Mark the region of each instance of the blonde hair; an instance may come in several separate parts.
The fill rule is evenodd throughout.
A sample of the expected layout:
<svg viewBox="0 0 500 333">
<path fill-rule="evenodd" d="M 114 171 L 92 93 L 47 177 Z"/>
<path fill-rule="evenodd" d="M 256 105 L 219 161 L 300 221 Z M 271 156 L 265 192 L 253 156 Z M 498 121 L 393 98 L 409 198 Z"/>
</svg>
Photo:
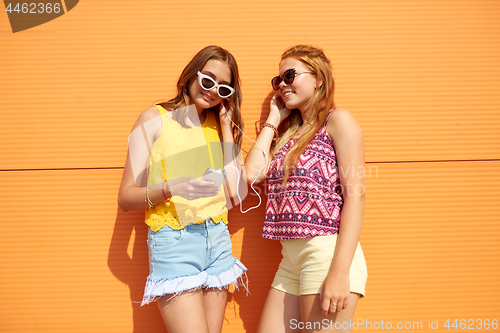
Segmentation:
<svg viewBox="0 0 500 333">
<path fill-rule="evenodd" d="M 216 60 L 227 63 L 231 72 L 231 79 L 230 86 L 234 88 L 235 92 L 227 99 L 228 103 L 227 109 L 233 109 L 233 114 L 232 118 L 233 122 L 243 130 L 243 124 L 240 110 L 242 99 L 241 86 L 238 67 L 234 56 L 228 51 L 218 46 L 207 46 L 198 52 L 186 66 L 180 76 L 177 83 L 177 95 L 173 98 L 165 102 L 157 103 L 162 106 L 167 110 L 173 111 L 173 118 L 183 126 L 186 127 L 187 106 L 191 105 L 191 99 L 189 93 L 189 88 L 192 82 L 197 79 L 197 72 L 202 70 L 206 63 L 210 60 Z M 233 130 L 233 136 L 235 144 L 240 148 L 242 141 L 242 133 L 234 125 Z M 214 113 L 216 117 L 219 131 L 219 135 L 222 139 L 219 117 L 219 104 L 207 110 Z"/>
<path fill-rule="evenodd" d="M 298 45 L 288 49 L 282 54 L 281 61 L 287 58 L 294 58 L 302 62 L 321 84 L 315 91 L 313 96 L 305 103 L 303 112 L 309 115 L 308 123 L 298 139 L 288 152 L 285 158 L 284 167 L 283 186 L 285 185 L 290 174 L 294 171 L 300 156 L 307 146 L 324 123 L 329 111 L 335 108 L 334 99 L 334 81 L 330 62 L 321 49 L 308 45 Z M 297 109 L 293 109 L 291 115 L 284 120 L 279 126 L 278 131 L 282 133 L 274 149 L 274 154 L 289 141 L 294 135 L 303 123 L 301 112 Z"/>
</svg>

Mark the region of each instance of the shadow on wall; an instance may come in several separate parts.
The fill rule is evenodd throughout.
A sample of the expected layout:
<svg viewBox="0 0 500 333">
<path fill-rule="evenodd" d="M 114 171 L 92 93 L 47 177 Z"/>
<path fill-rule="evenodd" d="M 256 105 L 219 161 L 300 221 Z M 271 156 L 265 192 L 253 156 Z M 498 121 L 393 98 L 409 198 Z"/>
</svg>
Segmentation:
<svg viewBox="0 0 500 333">
<path fill-rule="evenodd" d="M 266 201 L 264 197 L 260 207 L 243 215 L 238 209 L 231 210 L 229 216 L 229 230 L 231 235 L 237 232 L 239 229 L 244 228 L 240 261 L 248 268 L 247 275 L 249 283 L 250 294 L 247 296 L 245 291 L 241 288 L 233 293 L 229 293 L 228 298 L 228 306 L 225 317 L 226 321 L 231 324 L 237 316 L 234 301 L 238 304 L 239 310 L 238 314 L 242 321 L 246 332 L 256 332 L 262 309 L 272 281 L 281 258 L 281 247 L 280 242 L 265 239 L 261 237 L 264 213 Z M 258 197 L 249 193 L 243 204 L 244 209 L 254 206 L 258 204 Z M 264 185 L 256 186 L 257 191 L 261 191 L 261 195 L 264 195 Z"/>
<path fill-rule="evenodd" d="M 124 212 L 118 207 L 113 233 L 108 255 L 108 265 L 110 270 L 118 280 L 128 285 L 130 292 L 130 298 L 133 311 L 133 332 L 138 333 L 163 332 L 167 332 L 156 303 L 154 303 L 141 307 L 140 303 L 142 300 L 146 279 L 149 274 L 148 259 L 147 236 L 148 228 L 144 221 L 144 211 L 138 211 Z M 135 230 L 135 240 L 133 240 L 132 257 L 130 257 L 127 251 L 129 244 Z"/>
</svg>

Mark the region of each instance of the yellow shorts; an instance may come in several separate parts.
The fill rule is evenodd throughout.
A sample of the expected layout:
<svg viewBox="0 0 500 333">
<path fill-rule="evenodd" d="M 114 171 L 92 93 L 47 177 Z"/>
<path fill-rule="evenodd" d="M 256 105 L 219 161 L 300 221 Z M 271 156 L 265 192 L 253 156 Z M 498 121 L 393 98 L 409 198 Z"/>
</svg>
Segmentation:
<svg viewBox="0 0 500 333">
<path fill-rule="evenodd" d="M 329 271 L 335 252 L 337 241 L 337 235 L 331 235 L 327 236 L 320 236 L 308 238 L 281 240 L 283 258 L 279 266 L 272 285 L 273 288 L 298 296 L 312 294 L 320 294 L 323 283 Z M 358 243 L 350 269 L 350 291 L 364 296 L 367 277 L 367 270 L 366 263 L 363 252 L 359 243 Z"/>
</svg>

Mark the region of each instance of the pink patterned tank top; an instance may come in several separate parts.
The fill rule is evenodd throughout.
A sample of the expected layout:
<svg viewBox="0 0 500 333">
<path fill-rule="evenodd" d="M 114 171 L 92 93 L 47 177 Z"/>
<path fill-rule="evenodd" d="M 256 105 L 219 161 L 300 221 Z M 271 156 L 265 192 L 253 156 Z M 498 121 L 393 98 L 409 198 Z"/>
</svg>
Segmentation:
<svg viewBox="0 0 500 333">
<path fill-rule="evenodd" d="M 294 172 L 290 175 L 284 189 L 282 184 L 284 160 L 287 152 L 297 139 L 292 137 L 274 156 L 269 166 L 268 191 L 268 196 L 262 236 L 271 239 L 291 239 L 338 234 L 341 210 L 343 201 L 336 157 L 333 144 L 326 130 L 327 116 L 324 124 L 307 147 L 301 154 Z"/>
</svg>

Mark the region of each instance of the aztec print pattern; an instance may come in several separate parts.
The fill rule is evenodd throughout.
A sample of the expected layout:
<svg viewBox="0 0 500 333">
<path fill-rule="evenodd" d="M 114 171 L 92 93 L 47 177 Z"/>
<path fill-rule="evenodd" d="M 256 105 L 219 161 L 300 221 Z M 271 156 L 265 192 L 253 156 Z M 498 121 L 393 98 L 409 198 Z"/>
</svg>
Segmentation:
<svg viewBox="0 0 500 333">
<path fill-rule="evenodd" d="M 262 236 L 271 239 L 292 239 L 337 234 L 340 220 L 340 213 L 343 203 L 341 188 L 334 148 L 325 126 L 323 125 L 301 155 L 294 171 L 289 177 L 284 189 L 282 185 L 282 180 L 284 173 L 284 160 L 287 152 L 297 139 L 292 137 L 274 156 L 269 167 L 268 190 L 268 197 Z"/>
</svg>

